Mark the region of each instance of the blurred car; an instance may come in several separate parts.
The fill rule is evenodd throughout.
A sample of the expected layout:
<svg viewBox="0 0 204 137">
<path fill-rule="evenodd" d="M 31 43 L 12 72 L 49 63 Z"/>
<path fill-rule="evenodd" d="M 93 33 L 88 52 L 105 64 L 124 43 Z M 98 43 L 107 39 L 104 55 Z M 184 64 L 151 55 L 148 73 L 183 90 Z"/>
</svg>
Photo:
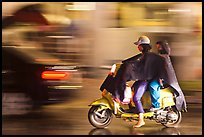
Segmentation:
<svg viewBox="0 0 204 137">
<path fill-rule="evenodd" d="M 13 45 L 3 44 L 2 47 L 2 114 L 18 114 L 27 113 L 34 108 L 39 108 L 39 107 L 47 104 L 60 103 L 68 100 L 74 96 L 75 90 L 79 90 L 82 86 L 82 79 L 81 74 L 76 66 L 67 62 L 63 62 L 57 58 L 38 50 L 37 48 L 31 47 L 25 47 Z"/>
</svg>

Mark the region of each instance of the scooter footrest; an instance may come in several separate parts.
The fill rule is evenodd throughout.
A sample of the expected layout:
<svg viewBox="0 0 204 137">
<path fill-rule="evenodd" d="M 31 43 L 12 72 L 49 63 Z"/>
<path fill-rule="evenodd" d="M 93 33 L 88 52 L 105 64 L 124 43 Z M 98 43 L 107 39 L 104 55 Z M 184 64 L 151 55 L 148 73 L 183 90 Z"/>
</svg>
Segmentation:
<svg viewBox="0 0 204 137">
<path fill-rule="evenodd" d="M 152 117 L 154 113 L 155 112 L 146 112 L 148 113 L 144 113 L 143 116 L 146 117 Z"/>
<path fill-rule="evenodd" d="M 133 114 L 127 113 L 125 113 L 120 116 L 123 118 L 134 117 L 132 118 L 137 117 L 138 117 L 138 114 L 135 114 L 131 113 Z"/>
</svg>

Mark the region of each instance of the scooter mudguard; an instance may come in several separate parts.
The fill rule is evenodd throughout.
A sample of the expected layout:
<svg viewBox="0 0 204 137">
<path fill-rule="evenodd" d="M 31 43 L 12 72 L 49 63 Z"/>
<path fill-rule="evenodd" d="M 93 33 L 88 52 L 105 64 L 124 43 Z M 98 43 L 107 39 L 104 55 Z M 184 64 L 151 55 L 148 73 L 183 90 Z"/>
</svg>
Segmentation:
<svg viewBox="0 0 204 137">
<path fill-rule="evenodd" d="M 104 109 L 107 108 L 112 110 L 112 108 L 110 104 L 107 99 L 102 97 L 103 98 L 100 98 L 94 101 L 90 104 L 88 105 L 91 106 L 103 106 Z"/>
</svg>

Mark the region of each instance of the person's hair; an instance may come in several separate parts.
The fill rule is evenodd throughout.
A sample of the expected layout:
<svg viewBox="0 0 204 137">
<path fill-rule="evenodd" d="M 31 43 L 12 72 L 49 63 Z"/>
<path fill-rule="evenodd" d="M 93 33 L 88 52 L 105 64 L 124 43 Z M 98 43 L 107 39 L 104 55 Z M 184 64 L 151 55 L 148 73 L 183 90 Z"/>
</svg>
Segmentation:
<svg viewBox="0 0 204 137">
<path fill-rule="evenodd" d="M 166 54 L 170 55 L 170 48 L 168 43 L 165 39 L 164 41 L 158 41 L 155 43 L 160 45 L 162 49 L 161 49 L 157 51 L 161 54 Z"/>
<path fill-rule="evenodd" d="M 150 44 L 140 44 L 140 47 L 141 45 L 143 49 L 142 52 L 143 53 L 149 52 L 152 48 Z"/>
</svg>

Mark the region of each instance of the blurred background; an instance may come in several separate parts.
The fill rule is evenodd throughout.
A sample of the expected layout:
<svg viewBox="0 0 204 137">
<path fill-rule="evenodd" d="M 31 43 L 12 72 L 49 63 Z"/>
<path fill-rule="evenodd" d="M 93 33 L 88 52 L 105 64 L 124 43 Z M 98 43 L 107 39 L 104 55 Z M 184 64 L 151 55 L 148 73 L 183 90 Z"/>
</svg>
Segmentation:
<svg viewBox="0 0 204 137">
<path fill-rule="evenodd" d="M 201 91 L 202 87 L 202 2 L 107 2 L 21 2 L 2 2 L 2 44 L 7 46 L 10 45 L 18 45 L 21 49 L 28 48 L 34 48 L 44 54 L 49 55 L 69 64 L 76 66 L 80 71 L 81 78 L 104 78 L 113 63 L 115 63 L 139 53 L 137 48 L 133 43 L 142 35 L 146 35 L 150 38 L 153 52 L 156 52 L 155 45 L 156 41 L 163 40 L 168 40 L 171 50 L 171 57 L 178 80 L 183 90 L 188 91 Z M 55 59 L 55 64 L 59 63 Z M 34 59 L 39 61 L 41 59 Z M 36 52 L 35 56 L 38 56 Z M 22 69 L 26 69 L 24 66 Z M 5 58 L 2 54 L 4 60 Z M 40 61 L 45 60 L 45 58 Z"/>
<path fill-rule="evenodd" d="M 3 117 L 3 134 L 87 134 L 94 129 L 88 122 L 87 118 L 88 104 L 101 96 L 100 87 L 109 71 L 110 67 L 114 64 L 139 53 L 137 47 L 133 44 L 141 35 L 145 35 L 150 38 L 153 52 L 156 52 L 155 43 L 160 40 L 167 40 L 171 49 L 171 59 L 180 85 L 186 98 L 190 112 L 184 115 L 183 126 L 178 128 L 181 134 L 198 134 L 202 133 L 202 122 L 201 118 L 202 102 L 202 2 L 2 2 L 2 84 L 2 115 L 26 114 L 34 109 L 34 113 L 26 117 L 18 118 Z M 132 128 L 127 129 L 128 125 L 122 123 L 115 122 L 110 130 L 115 134 L 138 134 L 135 132 L 140 131 L 145 134 L 155 134 L 158 130 L 159 134 L 164 134 L 161 126 L 157 126 L 156 131 L 154 125 L 146 130 L 143 129 L 132 132 Z M 39 110 L 38 107 L 51 102 L 55 104 L 58 101 L 62 101 L 60 105 L 52 105 Z M 37 116 L 35 110 L 40 111 Z"/>
<path fill-rule="evenodd" d="M 146 35 L 151 39 L 151 43 L 153 46 L 153 52 L 156 41 L 165 39 L 169 42 L 172 52 L 171 57 L 179 80 L 202 80 L 202 2 L 107 2 L 35 2 L 2 2 L 2 16 L 3 20 L 2 31 L 2 42 L 4 43 L 8 42 L 26 46 L 35 46 L 41 50 L 61 58 L 66 61 L 73 62 L 84 68 L 88 69 L 102 67 L 106 66 L 134 55 L 139 52 L 133 43 L 140 35 Z M 28 11 L 33 11 L 31 15 Z M 14 19 L 9 19 L 13 16 Z"/>
</svg>

